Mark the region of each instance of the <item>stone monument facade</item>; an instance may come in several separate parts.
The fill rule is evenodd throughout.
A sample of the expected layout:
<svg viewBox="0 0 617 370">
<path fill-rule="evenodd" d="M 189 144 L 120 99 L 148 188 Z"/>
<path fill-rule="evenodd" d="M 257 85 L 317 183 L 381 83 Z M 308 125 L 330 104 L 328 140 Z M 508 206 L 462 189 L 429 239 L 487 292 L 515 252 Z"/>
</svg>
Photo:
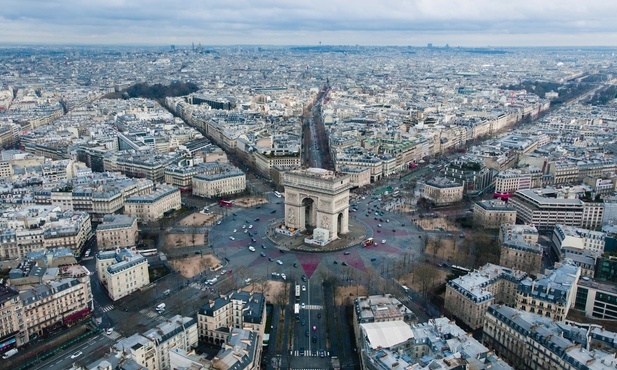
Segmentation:
<svg viewBox="0 0 617 370">
<path fill-rule="evenodd" d="M 285 190 L 285 225 L 290 228 L 305 230 L 309 227 L 328 229 L 331 239 L 336 239 L 339 235 L 343 235 L 349 232 L 348 226 L 349 216 L 349 190 L 352 185 L 349 176 L 318 168 L 310 168 L 301 170 L 292 170 L 283 174 L 283 183 Z"/>
</svg>

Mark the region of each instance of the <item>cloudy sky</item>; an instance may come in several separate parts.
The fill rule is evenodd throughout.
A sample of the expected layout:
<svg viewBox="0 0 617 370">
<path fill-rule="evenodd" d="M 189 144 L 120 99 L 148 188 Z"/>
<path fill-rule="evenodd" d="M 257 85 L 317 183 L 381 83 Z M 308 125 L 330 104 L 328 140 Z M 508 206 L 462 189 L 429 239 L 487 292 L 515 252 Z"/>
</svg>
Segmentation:
<svg viewBox="0 0 617 370">
<path fill-rule="evenodd" d="M 617 1 L 613 0 L 317 0 L 72 0 L 3 0 L 0 15 L 0 43 L 188 45 L 192 43 L 206 45 L 244 44 L 265 45 L 314 45 L 319 44 L 402 45 L 423 46 L 431 42 L 436 46 L 580 46 L 617 46 Z"/>
</svg>

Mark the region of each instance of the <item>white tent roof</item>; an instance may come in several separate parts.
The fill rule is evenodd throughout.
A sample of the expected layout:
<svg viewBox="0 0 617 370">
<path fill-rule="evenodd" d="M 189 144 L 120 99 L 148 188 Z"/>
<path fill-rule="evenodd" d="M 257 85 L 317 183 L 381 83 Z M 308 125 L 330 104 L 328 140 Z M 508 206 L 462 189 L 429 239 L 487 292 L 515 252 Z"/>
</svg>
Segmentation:
<svg viewBox="0 0 617 370">
<path fill-rule="evenodd" d="M 374 349 L 378 347 L 386 348 L 390 348 L 409 339 L 414 337 L 414 335 L 409 324 L 400 320 L 392 321 L 360 324 L 361 328 L 366 336 L 371 347 Z"/>
</svg>

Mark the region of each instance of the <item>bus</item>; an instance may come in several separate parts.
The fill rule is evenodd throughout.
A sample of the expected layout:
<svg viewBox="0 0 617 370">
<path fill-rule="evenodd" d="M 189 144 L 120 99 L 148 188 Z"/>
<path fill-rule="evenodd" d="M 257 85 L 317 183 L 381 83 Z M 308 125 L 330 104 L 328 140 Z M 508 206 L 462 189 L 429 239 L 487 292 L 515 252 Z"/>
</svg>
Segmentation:
<svg viewBox="0 0 617 370">
<path fill-rule="evenodd" d="M 296 284 L 295 287 L 295 298 L 297 302 L 300 300 L 300 292 L 301 290 L 300 285 Z"/>
<path fill-rule="evenodd" d="M 300 307 L 299 303 L 295 303 L 294 306 L 294 312 L 295 318 L 297 321 L 301 318 L 300 317 L 299 313 Z"/>
<path fill-rule="evenodd" d="M 222 207 L 232 207 L 232 201 L 224 200 L 219 200 L 219 206 Z"/>
<path fill-rule="evenodd" d="M 364 241 L 364 247 L 367 247 L 373 244 L 374 243 L 374 239 L 373 238 L 369 238 Z"/>
<path fill-rule="evenodd" d="M 452 265 L 451 268 L 452 271 L 461 274 L 467 274 L 471 272 L 471 270 L 462 266 L 454 265 Z"/>
</svg>

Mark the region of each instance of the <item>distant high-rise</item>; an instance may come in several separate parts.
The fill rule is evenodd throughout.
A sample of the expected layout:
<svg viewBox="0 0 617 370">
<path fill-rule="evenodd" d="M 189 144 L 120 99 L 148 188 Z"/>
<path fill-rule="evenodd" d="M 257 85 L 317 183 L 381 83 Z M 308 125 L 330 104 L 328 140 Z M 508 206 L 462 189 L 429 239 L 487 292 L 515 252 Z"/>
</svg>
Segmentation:
<svg viewBox="0 0 617 370">
<path fill-rule="evenodd" d="M 428 43 L 427 46 L 427 48 L 432 48 L 433 46 L 433 44 L 432 43 Z"/>
</svg>

